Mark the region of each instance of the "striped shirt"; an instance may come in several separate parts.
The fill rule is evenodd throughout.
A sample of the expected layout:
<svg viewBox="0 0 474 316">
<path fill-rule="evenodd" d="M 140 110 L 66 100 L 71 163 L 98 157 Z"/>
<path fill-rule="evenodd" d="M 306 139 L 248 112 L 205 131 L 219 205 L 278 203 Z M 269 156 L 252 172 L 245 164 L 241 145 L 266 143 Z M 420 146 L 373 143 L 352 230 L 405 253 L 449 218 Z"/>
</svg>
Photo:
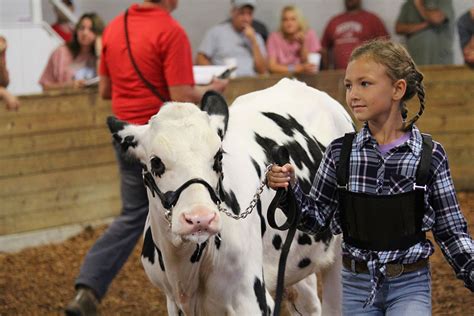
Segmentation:
<svg viewBox="0 0 474 316">
<path fill-rule="evenodd" d="M 457 277 L 463 280 L 471 288 L 470 274 L 474 274 L 474 244 L 467 230 L 467 223 L 460 210 L 451 176 L 446 153 L 442 145 L 434 141 L 432 159 L 425 197 L 425 211 L 422 227 L 423 232 L 431 230 L 445 257 L 456 273 Z M 380 152 L 376 141 L 372 136 L 366 124 L 355 136 L 352 146 L 349 167 L 348 189 L 353 192 L 365 193 L 377 195 L 388 195 L 397 194 L 413 190 L 422 148 L 422 136 L 416 125 L 412 128 L 410 137 L 407 141 L 391 149 L 384 156 Z M 333 234 L 342 234 L 338 200 L 336 175 L 343 137 L 333 141 L 327 148 L 316 175 L 309 195 L 305 195 L 298 183 L 294 188 L 295 195 L 302 212 L 302 219 L 299 225 L 300 230 L 313 234 L 318 233 L 328 222 Z M 386 263 L 392 262 L 403 263 L 412 263 L 424 258 L 428 258 L 434 251 L 434 247 L 430 241 L 426 240 L 415 245 L 406 250 L 384 251 L 370 251 L 356 248 L 342 242 L 343 253 L 359 261 L 366 261 L 372 277 L 372 292 L 365 304 L 371 304 L 385 277 Z"/>
</svg>

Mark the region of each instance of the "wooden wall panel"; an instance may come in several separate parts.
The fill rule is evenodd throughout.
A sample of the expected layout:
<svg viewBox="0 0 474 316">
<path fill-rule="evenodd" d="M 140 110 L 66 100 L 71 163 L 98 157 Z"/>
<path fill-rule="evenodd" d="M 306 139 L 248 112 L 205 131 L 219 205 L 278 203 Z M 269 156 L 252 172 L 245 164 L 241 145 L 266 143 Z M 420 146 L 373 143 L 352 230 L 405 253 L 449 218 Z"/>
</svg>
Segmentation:
<svg viewBox="0 0 474 316">
<path fill-rule="evenodd" d="M 28 175 L 0 178 L 0 196 L 1 202 L 5 197 L 14 196 L 20 196 L 29 194 L 54 190 L 59 190 L 63 188 L 81 186 L 86 186 L 92 183 L 100 183 L 110 181 L 115 182 L 118 178 L 118 168 L 115 163 L 95 166 L 89 166 L 86 168 L 81 168 L 65 170 L 60 170 L 48 173 L 37 173 L 32 175 Z M 4 209 L 0 203 L 0 215 Z"/>
<path fill-rule="evenodd" d="M 61 130 L 50 133 L 36 133 L 17 136 L 7 136 L 0 139 L 0 148 L 8 148 L 8 150 L 0 150 L 0 159 L 13 157 L 12 158 L 28 155 L 34 155 L 56 151 L 62 151 L 87 147 L 100 146 L 111 144 L 111 139 L 110 132 L 102 126 L 100 127 L 94 127 L 83 129 Z"/>
<path fill-rule="evenodd" d="M 66 91 L 21 97 L 22 106 L 19 112 L 7 112 L 0 102 L 0 235 L 16 233 L 81 222 L 86 222 L 118 214 L 120 205 L 118 173 L 109 133 L 105 125 L 105 118 L 111 114 L 110 102 L 100 100 L 94 88 L 82 92 Z M 454 182 L 458 190 L 474 190 L 474 88 L 474 71 L 460 66 L 444 67 L 422 67 L 425 77 L 426 99 L 426 111 L 417 125 L 425 132 L 433 134 L 434 138 L 442 143 L 448 154 Z M 311 86 L 324 91 L 345 105 L 344 71 L 328 71 L 312 76 L 297 77 Z M 225 96 L 230 105 L 237 96 L 269 87 L 280 80 L 282 76 L 265 76 L 256 78 L 234 79 L 226 91 Z M 416 100 L 409 103 L 410 115 L 419 109 Z M 360 128 L 361 122 L 355 122 Z"/>
</svg>

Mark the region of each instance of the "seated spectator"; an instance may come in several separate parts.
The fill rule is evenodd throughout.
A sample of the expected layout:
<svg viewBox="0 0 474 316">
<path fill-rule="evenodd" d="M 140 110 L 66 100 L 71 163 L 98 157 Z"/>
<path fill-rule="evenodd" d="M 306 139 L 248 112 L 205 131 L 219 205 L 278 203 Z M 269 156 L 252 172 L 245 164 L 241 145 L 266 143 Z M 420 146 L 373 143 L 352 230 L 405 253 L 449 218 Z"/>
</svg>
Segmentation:
<svg viewBox="0 0 474 316">
<path fill-rule="evenodd" d="M 253 16 L 256 0 L 232 0 L 231 18 L 230 20 L 212 27 L 206 34 L 198 50 L 197 61 L 197 65 L 222 65 L 237 64 L 236 76 L 253 76 L 256 74 L 262 74 L 266 72 L 266 51 L 264 42 L 260 34 L 258 34 L 252 26 Z"/>
<path fill-rule="evenodd" d="M 267 43 L 267 48 L 269 63 L 269 70 L 273 73 L 305 73 L 309 74 L 314 73 L 318 70 L 318 65 L 308 62 L 308 53 L 317 53 L 321 50 L 321 45 L 314 30 L 309 29 L 300 11 L 294 6 L 285 6 L 282 10 L 279 31 L 271 33 Z"/>
<path fill-rule="evenodd" d="M 363 43 L 372 39 L 383 37 L 389 38 L 389 35 L 383 23 L 378 16 L 362 9 L 362 0 L 345 0 L 346 11 L 343 13 L 331 18 L 325 29 L 322 40 L 322 69 L 334 68 L 337 69 L 345 69 L 352 51 L 356 47 Z"/>
<path fill-rule="evenodd" d="M 465 63 L 474 68 L 474 7 L 473 7 L 461 16 L 458 20 L 457 25 L 460 41 L 461 48 L 462 50 Z"/>
<path fill-rule="evenodd" d="M 0 36 L 0 100 L 4 100 L 6 104 L 7 110 L 18 110 L 20 104 L 17 98 L 9 92 L 6 88 L 9 83 L 9 73 L 6 66 L 6 58 L 7 42 L 4 37 Z"/>
<path fill-rule="evenodd" d="M 53 52 L 41 77 L 39 82 L 42 86 L 44 90 L 63 88 L 79 88 L 84 86 L 86 80 L 97 76 L 97 61 L 98 57 L 97 52 L 96 45 L 99 45 L 99 40 L 104 27 L 103 23 L 99 16 L 94 13 L 87 13 L 82 15 L 75 29 L 72 41 L 59 47 Z"/>
<path fill-rule="evenodd" d="M 55 23 L 51 25 L 52 29 L 66 42 L 68 42 L 72 40 L 74 30 L 74 26 L 63 13 L 54 6 L 54 11 L 56 15 L 57 19 Z M 74 5 L 72 0 L 62 0 L 62 2 L 72 13 L 74 10 Z"/>
<path fill-rule="evenodd" d="M 454 24 L 454 12 L 452 0 L 406 0 L 401 9 L 395 25 L 396 34 L 405 35 L 407 49 L 417 65 L 444 64 L 452 64 L 454 60 L 453 52 Z"/>
</svg>

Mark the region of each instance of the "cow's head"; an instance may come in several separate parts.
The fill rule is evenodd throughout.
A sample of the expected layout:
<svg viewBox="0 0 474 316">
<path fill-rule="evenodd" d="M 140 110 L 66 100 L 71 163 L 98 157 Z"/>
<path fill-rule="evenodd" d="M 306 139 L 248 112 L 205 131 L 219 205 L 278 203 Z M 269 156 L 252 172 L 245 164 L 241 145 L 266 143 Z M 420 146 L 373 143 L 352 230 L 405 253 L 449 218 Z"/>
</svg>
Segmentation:
<svg viewBox="0 0 474 316">
<path fill-rule="evenodd" d="M 147 185 L 150 207 L 151 225 L 164 225 L 164 219 L 168 220 L 173 234 L 195 242 L 201 243 L 221 230 L 221 222 L 218 207 L 219 200 L 217 192 L 222 169 L 221 165 L 222 155 L 221 143 L 227 128 L 228 116 L 228 107 L 223 97 L 214 92 L 207 92 L 201 102 L 203 112 L 195 104 L 187 103 L 169 102 L 162 107 L 158 114 L 152 117 L 147 125 L 134 125 L 109 117 L 107 122 L 115 140 L 119 142 L 123 150 L 140 160 L 144 168 L 144 178 Z"/>
</svg>

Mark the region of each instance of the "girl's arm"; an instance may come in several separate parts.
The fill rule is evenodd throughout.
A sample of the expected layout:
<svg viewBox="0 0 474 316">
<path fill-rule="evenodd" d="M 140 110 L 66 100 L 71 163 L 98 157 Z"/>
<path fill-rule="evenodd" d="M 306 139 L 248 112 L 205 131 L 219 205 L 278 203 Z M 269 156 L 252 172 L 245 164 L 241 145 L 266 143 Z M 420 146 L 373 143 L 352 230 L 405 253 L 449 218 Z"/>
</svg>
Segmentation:
<svg viewBox="0 0 474 316">
<path fill-rule="evenodd" d="M 332 144 L 327 147 L 322 159 L 310 190 L 309 195 L 304 194 L 297 182 L 294 188 L 295 195 L 301 210 L 301 220 L 298 229 L 311 234 L 316 234 L 327 227 L 334 216 L 338 207 L 338 202 L 336 196 L 337 183 L 336 176 L 336 166 L 332 154 Z"/>
<path fill-rule="evenodd" d="M 466 287 L 474 292 L 474 243 L 468 232 L 466 221 L 460 209 L 456 195 L 446 155 L 443 148 L 438 144 L 440 150 L 433 154 L 433 159 L 440 161 L 437 169 L 435 173 L 433 184 L 430 189 L 429 203 L 435 213 L 435 222 L 432 230 L 435 239 L 442 251 L 445 257 L 454 270 L 458 278 L 464 281 Z"/>
</svg>

